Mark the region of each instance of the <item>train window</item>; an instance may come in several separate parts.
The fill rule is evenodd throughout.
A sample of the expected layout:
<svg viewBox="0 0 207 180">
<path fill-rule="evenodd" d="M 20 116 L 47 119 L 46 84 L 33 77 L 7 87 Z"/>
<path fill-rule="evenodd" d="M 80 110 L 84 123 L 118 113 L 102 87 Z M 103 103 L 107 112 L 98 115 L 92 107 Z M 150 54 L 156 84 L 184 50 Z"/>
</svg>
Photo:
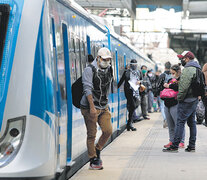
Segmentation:
<svg viewBox="0 0 207 180">
<path fill-rule="evenodd" d="M 10 7 L 9 5 L 0 5 L 0 68 L 1 66 L 2 60 L 4 47 L 6 36 L 6 35 L 8 24 L 9 19 Z"/>
<path fill-rule="evenodd" d="M 75 51 L 75 42 L 74 38 L 71 38 L 70 43 L 70 47 L 71 51 L 75 53 L 76 49 Z"/>
<path fill-rule="evenodd" d="M 85 45 L 84 41 L 81 41 L 81 45 L 80 43 L 81 47 L 80 48 L 81 52 L 80 50 L 81 54 L 81 60 L 82 68 L 81 66 L 82 71 L 83 73 L 83 71 L 86 66 L 86 60 L 87 62 L 86 57 Z"/>
<path fill-rule="evenodd" d="M 81 66 L 82 66 L 81 63 L 81 59 L 80 44 L 80 39 L 76 38 L 76 48 L 75 46 L 76 50 L 76 68 L 77 78 L 78 78 L 82 75 Z"/>
</svg>

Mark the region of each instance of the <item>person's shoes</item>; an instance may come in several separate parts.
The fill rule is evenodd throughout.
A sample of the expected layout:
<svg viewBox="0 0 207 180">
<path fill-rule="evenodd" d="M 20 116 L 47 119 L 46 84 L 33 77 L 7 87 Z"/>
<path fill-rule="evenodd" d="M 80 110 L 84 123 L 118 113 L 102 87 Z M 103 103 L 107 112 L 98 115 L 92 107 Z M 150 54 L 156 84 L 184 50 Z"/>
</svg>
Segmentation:
<svg viewBox="0 0 207 180">
<path fill-rule="evenodd" d="M 203 125 L 207 127 L 207 123 L 204 122 Z"/>
<path fill-rule="evenodd" d="M 184 143 L 179 143 L 179 148 L 185 148 L 185 147 Z"/>
<path fill-rule="evenodd" d="M 102 163 L 99 161 L 101 160 L 96 157 L 90 159 L 90 164 L 89 169 L 92 170 L 102 170 L 103 168 Z"/>
<path fill-rule="evenodd" d="M 130 126 L 127 126 L 127 131 L 131 131 L 130 130 L 132 131 L 136 131 L 138 129 L 134 128 L 131 124 Z"/>
<path fill-rule="evenodd" d="M 138 118 L 133 120 L 134 123 L 138 122 L 142 120 L 142 118 L 138 117 Z"/>
<path fill-rule="evenodd" d="M 168 126 L 167 121 L 164 121 L 163 124 L 163 128 L 167 128 Z"/>
<path fill-rule="evenodd" d="M 152 111 L 148 111 L 148 113 L 152 113 Z"/>
<path fill-rule="evenodd" d="M 164 152 L 170 152 L 177 153 L 178 152 L 178 148 L 173 145 L 169 146 L 171 147 L 161 150 Z"/>
<path fill-rule="evenodd" d="M 165 148 L 169 148 L 172 144 L 172 142 L 167 143 L 169 144 L 164 145 Z"/>
<path fill-rule="evenodd" d="M 195 152 L 195 148 L 190 147 L 188 146 L 185 150 L 185 152 Z"/>
<path fill-rule="evenodd" d="M 146 116 L 144 116 L 142 117 L 146 120 L 150 120 L 150 118 Z"/>
</svg>

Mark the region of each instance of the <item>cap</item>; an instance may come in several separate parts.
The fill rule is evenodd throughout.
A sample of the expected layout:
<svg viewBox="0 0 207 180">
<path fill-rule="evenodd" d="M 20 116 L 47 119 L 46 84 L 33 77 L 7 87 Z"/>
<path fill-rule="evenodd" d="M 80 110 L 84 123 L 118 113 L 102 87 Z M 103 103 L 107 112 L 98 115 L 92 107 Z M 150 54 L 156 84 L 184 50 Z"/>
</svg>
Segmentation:
<svg viewBox="0 0 207 180">
<path fill-rule="evenodd" d="M 112 58 L 111 53 L 109 49 L 105 47 L 101 48 L 100 48 L 98 52 L 98 56 L 102 57 L 103 59 Z"/>
<path fill-rule="evenodd" d="M 185 51 L 181 54 L 176 56 L 181 59 L 185 57 L 188 57 L 190 59 L 194 59 L 195 57 L 193 53 L 189 51 Z"/>
<path fill-rule="evenodd" d="M 135 59 L 131 59 L 130 64 L 137 64 L 137 60 Z"/>
</svg>

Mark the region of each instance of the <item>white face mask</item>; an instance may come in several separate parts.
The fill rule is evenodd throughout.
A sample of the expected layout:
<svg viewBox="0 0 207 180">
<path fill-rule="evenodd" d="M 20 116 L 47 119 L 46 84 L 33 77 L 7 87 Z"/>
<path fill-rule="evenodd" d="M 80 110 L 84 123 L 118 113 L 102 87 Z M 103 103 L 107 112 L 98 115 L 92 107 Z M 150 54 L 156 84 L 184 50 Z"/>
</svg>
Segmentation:
<svg viewBox="0 0 207 180">
<path fill-rule="evenodd" d="M 152 77 L 152 73 L 148 73 L 148 76 L 151 77 Z"/>
<path fill-rule="evenodd" d="M 108 67 L 110 65 L 110 61 L 103 61 L 99 60 L 100 66 L 100 67 L 104 69 Z"/>
</svg>

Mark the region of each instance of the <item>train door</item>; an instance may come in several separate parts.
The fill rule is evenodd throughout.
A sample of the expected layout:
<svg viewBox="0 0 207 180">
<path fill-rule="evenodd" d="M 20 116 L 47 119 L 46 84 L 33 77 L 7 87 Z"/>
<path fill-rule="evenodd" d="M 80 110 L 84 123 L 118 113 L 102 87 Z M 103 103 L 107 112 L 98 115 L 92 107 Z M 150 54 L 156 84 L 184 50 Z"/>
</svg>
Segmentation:
<svg viewBox="0 0 207 180">
<path fill-rule="evenodd" d="M 55 24 L 53 17 L 51 20 L 52 27 L 51 25 L 52 44 L 53 46 L 53 59 L 55 78 L 55 85 L 54 89 L 56 90 L 56 111 L 55 109 L 56 115 L 56 137 L 57 167 L 57 171 L 60 172 L 62 171 L 66 164 L 66 156 L 67 150 L 66 152 L 67 138 L 67 134 L 66 136 L 67 130 L 67 119 L 67 108 L 66 103 L 67 105 L 66 87 L 65 74 L 65 70 L 62 47 L 59 45 L 62 43 L 56 43 L 56 33 L 58 37 L 59 35 L 62 30 L 57 28 L 57 30 Z"/>
</svg>

